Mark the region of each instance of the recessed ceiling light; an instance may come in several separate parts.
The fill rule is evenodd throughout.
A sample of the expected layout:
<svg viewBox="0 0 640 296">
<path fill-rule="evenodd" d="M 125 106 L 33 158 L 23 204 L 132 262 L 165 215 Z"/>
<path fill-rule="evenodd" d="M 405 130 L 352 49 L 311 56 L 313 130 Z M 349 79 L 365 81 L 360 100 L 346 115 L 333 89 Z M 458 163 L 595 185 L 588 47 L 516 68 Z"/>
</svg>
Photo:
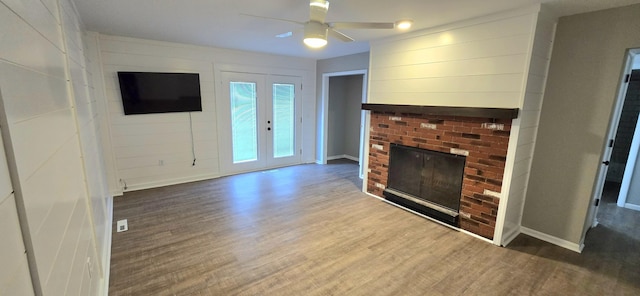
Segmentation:
<svg viewBox="0 0 640 296">
<path fill-rule="evenodd" d="M 411 28 L 413 21 L 411 20 L 400 20 L 395 22 L 395 28 L 402 30 L 406 30 L 410 28 Z"/>
</svg>

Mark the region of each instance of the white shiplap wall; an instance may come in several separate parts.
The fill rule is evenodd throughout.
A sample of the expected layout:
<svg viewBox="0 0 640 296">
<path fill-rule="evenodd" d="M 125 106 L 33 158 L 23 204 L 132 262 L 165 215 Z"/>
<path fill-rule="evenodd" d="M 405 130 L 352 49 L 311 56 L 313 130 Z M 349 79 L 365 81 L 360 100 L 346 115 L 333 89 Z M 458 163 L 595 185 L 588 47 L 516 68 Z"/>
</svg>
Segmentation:
<svg viewBox="0 0 640 296">
<path fill-rule="evenodd" d="M 109 241 L 111 228 L 110 207 L 107 205 L 111 203 L 106 182 L 105 169 L 102 154 L 102 146 L 99 136 L 100 122 L 96 107 L 96 101 L 92 85 L 92 74 L 87 66 L 87 61 L 91 59 L 87 52 L 87 48 L 83 39 L 84 34 L 74 8 L 69 1 L 61 1 L 65 41 L 68 59 L 67 60 L 76 116 L 76 121 L 82 156 L 86 191 L 88 198 L 88 203 L 91 213 L 94 238 L 97 255 L 100 259 L 95 262 L 97 269 L 102 277 L 109 268 L 108 255 L 110 243 Z"/>
<path fill-rule="evenodd" d="M 369 103 L 405 104 L 414 105 L 451 106 L 513 108 L 520 107 L 523 82 L 526 76 L 526 68 L 531 36 L 531 25 L 536 21 L 536 13 L 531 8 L 463 22 L 439 28 L 416 32 L 393 38 L 372 42 L 371 49 Z"/>
<path fill-rule="evenodd" d="M 543 97 L 551 55 L 557 20 L 543 11 L 538 14 L 536 23 L 532 28 L 533 33 L 530 48 L 527 76 L 524 87 L 524 94 L 519 105 L 521 115 L 513 121 L 513 126 L 517 127 L 512 135 L 510 146 L 515 146 L 515 149 L 511 149 L 513 162 L 510 180 L 506 189 L 508 196 L 500 205 L 499 216 L 503 218 L 501 234 L 496 237 L 502 245 L 506 245 L 520 233 L 520 227 L 531 165 L 537 133 Z"/>
<path fill-rule="evenodd" d="M 541 12 L 541 6 L 505 12 L 393 38 L 371 43 L 370 85 L 369 103 L 502 108 L 520 108 L 519 117 L 513 121 L 501 200 L 494 240 L 495 244 L 506 244 L 520 232 L 520 223 L 539 119 L 543 93 L 551 52 L 556 20 Z"/>
<path fill-rule="evenodd" d="M 30 260 L 35 290 L 45 295 L 104 295 L 104 277 L 109 267 L 106 261 L 109 227 L 107 204 L 108 198 L 101 173 L 101 151 L 95 136 L 95 111 L 88 90 L 83 43 L 81 36 L 81 23 L 71 2 L 67 0 L 23 0 L 0 0 L 0 23 L 3 33 L 0 43 L 0 87 L 3 105 L 1 117 L 3 122 L 8 157 L 25 244 Z"/>
<path fill-rule="evenodd" d="M 1 137 L 0 138 L 0 238 L 0 261 L 3 265 L 0 269 L 0 295 L 34 295 L 26 253 L 17 212 L 14 194 Z"/>
<path fill-rule="evenodd" d="M 125 182 L 128 190 L 146 188 L 217 177 L 225 173 L 220 170 L 218 159 L 231 156 L 222 155 L 217 130 L 225 128 L 216 117 L 216 97 L 214 68 L 220 68 L 259 73 L 289 75 L 296 73 L 303 78 L 303 118 L 311 119 L 303 121 L 303 162 L 312 162 L 314 158 L 314 133 L 315 99 L 313 95 L 315 88 L 315 61 L 310 59 L 269 55 L 232 50 L 104 35 L 99 35 L 100 53 L 103 68 L 105 103 L 108 113 L 110 135 L 102 139 L 110 139 L 112 143 L 105 143 L 114 153 L 106 153 L 106 162 L 114 161 L 115 172 L 111 172 L 120 183 L 117 188 L 110 188 L 111 192 L 122 192 Z M 201 89 L 203 112 L 192 112 L 194 148 L 197 160 L 196 165 L 192 167 L 192 155 L 189 113 L 144 114 L 124 116 L 117 76 L 117 71 L 184 72 L 199 73 Z"/>
</svg>

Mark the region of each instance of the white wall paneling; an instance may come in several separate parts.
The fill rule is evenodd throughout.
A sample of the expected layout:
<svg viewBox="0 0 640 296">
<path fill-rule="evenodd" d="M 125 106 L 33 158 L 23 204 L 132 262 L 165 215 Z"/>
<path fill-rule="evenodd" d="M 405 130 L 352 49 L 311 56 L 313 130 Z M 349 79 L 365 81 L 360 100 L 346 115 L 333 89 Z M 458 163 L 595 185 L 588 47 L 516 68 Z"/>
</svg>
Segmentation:
<svg viewBox="0 0 640 296">
<path fill-rule="evenodd" d="M 2 268 L 0 268 L 0 295 L 34 295 L 28 263 L 15 201 L 15 198 L 5 155 L 4 144 L 0 136 L 0 236 L 3 238 L 0 241 L 0 260 L 2 263 Z"/>
<path fill-rule="evenodd" d="M 520 107 L 523 82 L 526 78 L 528 61 L 531 55 L 532 24 L 535 24 L 538 8 L 506 13 L 454 24 L 444 27 L 421 31 L 379 41 L 371 42 L 371 66 L 369 103 L 380 103 L 445 106 L 490 107 L 515 108 Z"/>
<path fill-rule="evenodd" d="M 98 260 L 94 260 L 94 264 L 101 279 L 105 281 L 105 270 L 109 270 L 109 264 L 107 260 L 110 244 L 107 240 L 111 228 L 107 204 L 109 196 L 105 181 L 105 170 L 102 155 L 102 146 L 98 134 L 100 123 L 96 109 L 95 98 L 90 97 L 90 82 L 88 78 L 87 61 L 90 57 L 85 54 L 85 45 L 82 39 L 82 29 L 72 2 L 68 1 L 61 1 L 60 4 L 68 66 L 67 76 L 70 82 L 72 96 L 81 154 L 82 159 L 81 166 L 84 173 L 84 193 L 89 211 L 83 211 L 86 215 L 86 220 L 93 229 L 89 232 L 91 235 L 87 237 L 93 239 L 90 255 L 94 252 Z M 99 288 L 92 280 L 93 291 Z"/>
<path fill-rule="evenodd" d="M 93 32 L 86 32 L 85 39 L 87 62 L 87 72 L 90 79 L 88 79 L 89 85 L 89 91 L 93 100 L 98 118 L 98 128 L 95 132 L 99 135 L 97 139 L 101 144 L 103 155 L 103 161 L 106 172 L 105 173 L 107 181 L 105 185 L 112 195 L 121 195 L 122 192 L 119 186 L 119 182 L 116 170 L 115 158 L 111 143 L 111 126 L 105 99 L 105 93 L 104 78 L 102 69 L 102 56 L 101 58 L 98 34 Z"/>
<path fill-rule="evenodd" d="M 530 52 L 527 65 L 528 72 L 519 106 L 520 114 L 517 120 L 519 129 L 514 144 L 512 160 L 513 164 L 508 191 L 508 198 L 505 202 L 500 204 L 501 217 L 503 218 L 502 229 L 496 239 L 501 245 L 507 245 L 520 231 L 521 224 L 529 177 L 540 117 L 542 100 L 551 56 L 552 45 L 555 31 L 556 19 L 549 16 L 543 10 L 538 15 L 532 29 L 533 33 L 530 45 Z"/>
<path fill-rule="evenodd" d="M 0 295 L 34 295 L 29 270 L 25 248 L 22 237 L 20 228 L 14 196 L 12 193 L 0 200 L 0 233 L 2 237 L 0 244 L 2 267 L 0 270 Z"/>
<path fill-rule="evenodd" d="M 230 128 L 222 125 L 217 116 L 217 99 L 215 73 L 222 70 L 275 75 L 290 75 L 302 77 L 303 131 L 302 149 L 303 153 L 302 162 L 313 162 L 315 150 L 314 144 L 315 100 L 312 93 L 315 89 L 315 60 L 221 49 L 97 34 L 104 81 L 103 103 L 107 110 L 109 127 L 100 131 L 110 135 L 101 138 L 110 140 L 105 149 L 113 151 L 113 169 L 107 166 L 108 170 L 116 170 L 109 173 L 124 181 L 110 191 L 122 191 L 125 182 L 128 190 L 133 190 L 217 177 L 226 173 L 220 170 L 219 159 L 231 155 L 223 155 L 218 138 L 221 129 Z M 179 72 L 198 73 L 200 78 L 203 112 L 191 112 L 193 123 L 193 140 L 196 157 L 196 165 L 192 166 L 193 159 L 189 117 L 189 113 L 178 113 L 131 115 L 125 116 L 123 112 L 117 75 L 118 71 L 167 72 Z"/>
<path fill-rule="evenodd" d="M 100 129 L 95 104 L 90 91 L 81 23 L 72 2 L 67 0 L 27 1 L 0 0 L 0 24 L 3 28 L 3 37 L 0 41 L 0 86 L 2 102 L 0 115 L 15 199 L 14 211 L 18 218 L 7 222 L 3 221 L 2 226 L 19 223 L 25 244 L 21 253 L 29 268 L 15 268 L 15 283 L 27 283 L 30 290 L 0 290 L 0 294 L 15 295 L 41 294 L 46 295 L 106 295 L 104 276 L 109 267 L 107 257 L 111 225 L 106 186 L 100 142 L 96 135 Z M 4 211 L 12 206 L 11 199 L 1 201 L 2 219 L 9 216 Z M 27 282 L 29 275 L 33 280 L 33 286 Z M 1 289 L 7 288 L 2 281 Z M 25 271 L 28 277 L 21 276 Z"/>
</svg>

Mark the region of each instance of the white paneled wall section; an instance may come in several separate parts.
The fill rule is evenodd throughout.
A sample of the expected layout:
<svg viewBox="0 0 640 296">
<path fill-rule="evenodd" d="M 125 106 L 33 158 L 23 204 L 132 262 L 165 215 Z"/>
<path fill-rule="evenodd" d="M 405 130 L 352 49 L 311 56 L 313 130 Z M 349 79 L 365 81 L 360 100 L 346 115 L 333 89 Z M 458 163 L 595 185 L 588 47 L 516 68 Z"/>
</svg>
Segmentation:
<svg viewBox="0 0 640 296">
<path fill-rule="evenodd" d="M 90 84 L 92 74 L 88 71 L 87 62 L 90 58 L 83 40 L 83 33 L 73 7 L 68 1 L 61 1 L 64 14 L 63 20 L 65 41 L 68 59 L 67 60 L 69 72 L 68 76 L 71 84 L 76 114 L 76 121 L 82 156 L 86 190 L 88 195 L 88 203 L 92 216 L 91 222 L 94 229 L 95 246 L 99 258 L 104 259 L 96 261 L 98 271 L 102 277 L 105 270 L 109 270 L 108 257 L 110 242 L 110 217 L 109 196 L 106 184 L 105 168 L 102 155 L 102 145 L 98 136 L 100 123 L 96 109 L 96 103 L 95 96 L 91 94 L 93 89 Z"/>
<path fill-rule="evenodd" d="M 512 176 L 509 184 L 508 199 L 502 207 L 504 220 L 502 233 L 500 237 L 500 243 L 505 246 L 519 234 L 528 181 L 537 133 L 543 97 L 551 55 L 557 20 L 541 11 L 533 28 L 535 33 L 531 43 L 530 58 L 525 85 L 525 92 L 519 105 L 521 109 L 519 118 L 513 121 L 513 126 L 517 126 L 517 137 L 512 138 L 516 144 Z"/>
<path fill-rule="evenodd" d="M 2 262 L 2 268 L 0 268 L 0 295 L 34 295 L 27 258 L 16 207 L 15 198 L 5 155 L 4 147 L 0 137 L 0 238 L 0 262 Z"/>
<path fill-rule="evenodd" d="M 419 105 L 511 108 L 519 107 L 525 79 L 527 61 L 529 56 L 532 26 L 535 22 L 537 13 L 527 9 L 473 20 L 440 28 L 407 34 L 399 37 L 373 42 L 371 43 L 369 98 L 369 103 L 385 103 Z"/>
<path fill-rule="evenodd" d="M 226 99 L 216 97 L 215 69 L 265 74 L 294 75 L 302 77 L 303 88 L 302 92 L 303 116 L 302 162 L 314 162 L 315 110 L 315 61 L 310 59 L 279 56 L 173 43 L 105 35 L 99 34 L 99 41 L 104 80 L 104 90 L 96 89 L 96 95 L 102 91 L 108 114 L 109 128 L 102 130 L 111 134 L 102 138 L 112 141 L 104 144 L 114 152 L 105 154 L 106 162 L 114 161 L 115 172 L 108 173 L 116 176 L 119 183 L 117 188 L 109 188 L 113 192 L 132 190 L 173 184 L 217 177 L 227 173 L 220 170 L 219 159 L 231 155 L 221 155 L 218 131 L 228 127 L 217 119 L 216 100 Z M 189 113 L 176 113 L 133 115 L 124 115 L 117 75 L 118 71 L 163 72 L 178 72 L 199 73 L 203 112 L 191 112 L 193 123 L 193 140 L 196 162 L 193 167 L 192 140 Z"/>
<path fill-rule="evenodd" d="M 494 244 L 506 244 L 520 232 L 520 223 L 539 118 L 543 93 L 555 29 L 556 20 L 541 11 L 541 7 L 537 5 L 529 8 L 506 12 L 373 42 L 371 46 L 370 66 L 369 103 L 497 108 L 520 108 L 519 117 L 513 121 L 503 183 L 503 188 L 494 239 Z"/>
<path fill-rule="evenodd" d="M 0 0 L 0 23 L 3 33 L 0 43 L 0 87 L 2 102 L 0 116 L 19 220 L 29 263 L 29 271 L 33 280 L 31 292 L 44 295 L 106 295 L 105 284 L 109 266 L 107 259 L 110 228 L 108 204 L 110 200 L 105 185 L 100 144 L 96 136 L 97 124 L 94 100 L 90 97 L 82 35 L 82 26 L 74 6 L 67 0 L 23 0 Z M 4 211 L 13 203 L 5 200 L 2 205 Z"/>
</svg>

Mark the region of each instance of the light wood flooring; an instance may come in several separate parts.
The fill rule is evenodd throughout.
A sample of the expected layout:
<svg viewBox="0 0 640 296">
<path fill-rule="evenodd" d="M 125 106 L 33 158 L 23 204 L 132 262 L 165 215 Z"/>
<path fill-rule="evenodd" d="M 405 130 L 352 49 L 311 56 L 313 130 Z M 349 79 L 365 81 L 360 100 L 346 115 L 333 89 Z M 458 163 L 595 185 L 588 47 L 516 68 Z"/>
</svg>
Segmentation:
<svg viewBox="0 0 640 296">
<path fill-rule="evenodd" d="M 128 218 L 129 232 L 113 233 L 110 281 L 110 295 L 640 295 L 640 238 L 616 232 L 604 225 L 594 228 L 588 235 L 587 248 L 581 255 L 521 234 L 506 248 L 498 247 L 435 223 L 359 192 L 362 184 L 357 177 L 357 165 L 349 161 L 337 161 L 326 165 L 304 165 L 128 193 L 114 199 L 114 221 Z"/>
</svg>

